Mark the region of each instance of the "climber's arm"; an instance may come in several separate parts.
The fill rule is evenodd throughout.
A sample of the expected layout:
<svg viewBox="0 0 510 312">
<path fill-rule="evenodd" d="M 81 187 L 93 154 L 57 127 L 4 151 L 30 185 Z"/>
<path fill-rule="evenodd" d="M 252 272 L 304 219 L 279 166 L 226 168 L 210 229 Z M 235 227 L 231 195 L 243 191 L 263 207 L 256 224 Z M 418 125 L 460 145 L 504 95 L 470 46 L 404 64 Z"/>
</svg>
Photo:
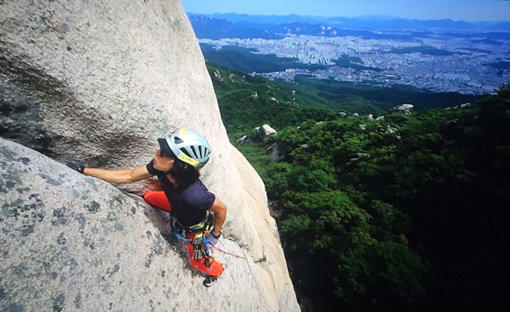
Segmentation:
<svg viewBox="0 0 510 312">
<path fill-rule="evenodd" d="M 210 209 L 210 211 L 215 213 L 214 227 L 212 233 L 213 235 L 218 236 L 225 221 L 227 212 L 227 208 L 225 204 L 217 197 L 216 197 L 214 202 Z"/>
<path fill-rule="evenodd" d="M 112 169 L 90 168 L 84 168 L 82 172 L 86 175 L 94 177 L 101 179 L 110 183 L 131 183 L 145 179 L 149 178 L 153 175 L 147 171 L 146 165 L 144 165 L 131 169 Z"/>
</svg>

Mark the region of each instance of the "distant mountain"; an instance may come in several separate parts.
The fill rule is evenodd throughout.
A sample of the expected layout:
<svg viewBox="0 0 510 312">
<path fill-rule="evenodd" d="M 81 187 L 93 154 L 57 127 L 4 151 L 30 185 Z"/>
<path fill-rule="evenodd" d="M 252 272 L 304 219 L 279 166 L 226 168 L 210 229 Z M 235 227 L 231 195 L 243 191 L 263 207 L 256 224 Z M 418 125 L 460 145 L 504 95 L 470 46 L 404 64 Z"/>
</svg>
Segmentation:
<svg viewBox="0 0 510 312">
<path fill-rule="evenodd" d="M 278 39 L 283 37 L 280 35 L 276 35 L 260 28 L 251 27 L 248 25 L 236 24 L 225 19 L 220 19 L 207 16 L 198 15 L 194 15 L 189 17 L 196 35 L 199 38 L 217 39 L 226 38 L 238 38 L 242 39 L 251 38 Z"/>
<path fill-rule="evenodd" d="M 278 15 L 255 15 L 241 14 L 231 13 L 221 14 L 215 13 L 217 14 L 206 15 L 202 15 L 218 19 L 223 19 L 235 23 L 242 23 L 265 24 L 274 25 L 286 23 L 290 23 L 304 21 L 312 23 L 313 22 L 320 22 L 323 18 L 313 18 L 301 16 L 294 14 L 282 16 Z M 188 13 L 189 16 L 199 16 L 203 14 Z"/>
<path fill-rule="evenodd" d="M 200 28 L 197 34 L 200 38 L 211 38 L 220 33 L 226 38 L 244 38 L 248 36 L 252 38 L 268 38 L 277 37 L 285 34 L 306 35 L 342 36 L 356 34 L 356 31 L 371 31 L 375 30 L 398 31 L 410 31 L 414 32 L 425 31 L 480 32 L 510 32 L 510 22 L 476 22 L 454 21 L 450 19 L 430 20 L 407 19 L 377 16 L 371 16 L 354 18 L 336 17 L 321 17 L 290 15 L 283 16 L 273 15 L 264 16 L 260 15 L 231 14 L 220 14 L 204 15 L 189 13 L 189 17 L 194 27 Z M 357 35 L 367 35 L 362 32 Z"/>
<path fill-rule="evenodd" d="M 361 37 L 367 39 L 399 39 L 404 40 L 413 38 L 414 33 L 376 33 L 372 31 L 362 29 L 352 30 L 339 27 L 328 26 L 324 24 L 312 24 L 300 21 L 280 24 L 258 24 L 250 22 L 233 22 L 223 19 L 219 19 L 207 16 L 198 15 L 194 15 L 189 17 L 191 23 L 194 29 L 196 36 L 201 39 L 211 39 L 216 40 L 224 38 L 233 38 L 246 39 L 250 38 L 269 39 L 281 39 L 286 35 L 304 35 L 334 37 L 337 36 L 352 36 Z"/>
</svg>

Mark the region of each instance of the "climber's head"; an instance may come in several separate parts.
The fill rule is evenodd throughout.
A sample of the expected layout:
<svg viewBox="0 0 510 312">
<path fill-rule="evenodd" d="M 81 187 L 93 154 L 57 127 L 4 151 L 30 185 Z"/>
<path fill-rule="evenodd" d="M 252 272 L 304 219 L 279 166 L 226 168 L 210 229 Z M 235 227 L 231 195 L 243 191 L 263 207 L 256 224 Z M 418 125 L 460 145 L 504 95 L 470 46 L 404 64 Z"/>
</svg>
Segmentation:
<svg viewBox="0 0 510 312">
<path fill-rule="evenodd" d="M 159 138 L 158 142 L 160 146 L 160 156 L 163 160 L 163 162 L 173 160 L 173 165 L 166 171 L 178 180 L 180 185 L 185 185 L 194 182 L 199 176 L 198 170 L 206 164 L 210 157 L 211 148 L 206 138 L 199 133 L 193 130 L 180 129 L 180 130 L 168 135 L 164 138 Z"/>
<path fill-rule="evenodd" d="M 210 157 L 211 148 L 206 138 L 196 131 L 187 129 L 181 129 L 163 138 L 157 139 L 163 155 L 179 160 L 197 169 L 199 169 L 207 163 Z"/>
</svg>

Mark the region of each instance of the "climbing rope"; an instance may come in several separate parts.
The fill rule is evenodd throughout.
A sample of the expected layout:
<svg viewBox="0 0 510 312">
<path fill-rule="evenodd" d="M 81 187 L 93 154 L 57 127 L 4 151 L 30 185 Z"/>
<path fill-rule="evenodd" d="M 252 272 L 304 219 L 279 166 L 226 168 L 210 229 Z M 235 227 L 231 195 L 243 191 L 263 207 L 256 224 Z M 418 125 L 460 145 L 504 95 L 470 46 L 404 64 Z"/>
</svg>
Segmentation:
<svg viewBox="0 0 510 312">
<path fill-rule="evenodd" d="M 227 255 L 238 258 L 242 259 L 247 260 L 247 257 L 240 256 L 229 252 L 215 246 L 211 246 L 215 249 Z"/>
<path fill-rule="evenodd" d="M 241 249 L 245 257 L 231 253 L 215 246 L 211 246 L 215 249 L 227 255 L 245 260 L 250 270 L 250 272 L 254 280 L 260 296 L 263 300 L 263 301 L 267 308 L 271 309 L 271 307 L 266 300 L 262 292 L 259 284 L 257 280 L 250 264 L 248 260 L 248 258 L 245 251 Z M 219 243 L 223 245 L 220 240 L 220 242 Z"/>
</svg>

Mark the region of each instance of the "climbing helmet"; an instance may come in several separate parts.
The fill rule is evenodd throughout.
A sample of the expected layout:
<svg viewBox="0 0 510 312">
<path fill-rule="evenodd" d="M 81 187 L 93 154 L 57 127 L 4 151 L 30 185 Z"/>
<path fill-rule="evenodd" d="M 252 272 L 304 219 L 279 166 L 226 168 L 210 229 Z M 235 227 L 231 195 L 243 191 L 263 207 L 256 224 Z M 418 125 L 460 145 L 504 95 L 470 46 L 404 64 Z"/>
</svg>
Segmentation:
<svg viewBox="0 0 510 312">
<path fill-rule="evenodd" d="M 163 139 L 157 139 L 164 154 L 170 155 L 198 169 L 204 166 L 209 161 L 211 150 L 210 144 L 204 136 L 198 132 L 190 129 L 181 129 L 167 136 Z"/>
</svg>

